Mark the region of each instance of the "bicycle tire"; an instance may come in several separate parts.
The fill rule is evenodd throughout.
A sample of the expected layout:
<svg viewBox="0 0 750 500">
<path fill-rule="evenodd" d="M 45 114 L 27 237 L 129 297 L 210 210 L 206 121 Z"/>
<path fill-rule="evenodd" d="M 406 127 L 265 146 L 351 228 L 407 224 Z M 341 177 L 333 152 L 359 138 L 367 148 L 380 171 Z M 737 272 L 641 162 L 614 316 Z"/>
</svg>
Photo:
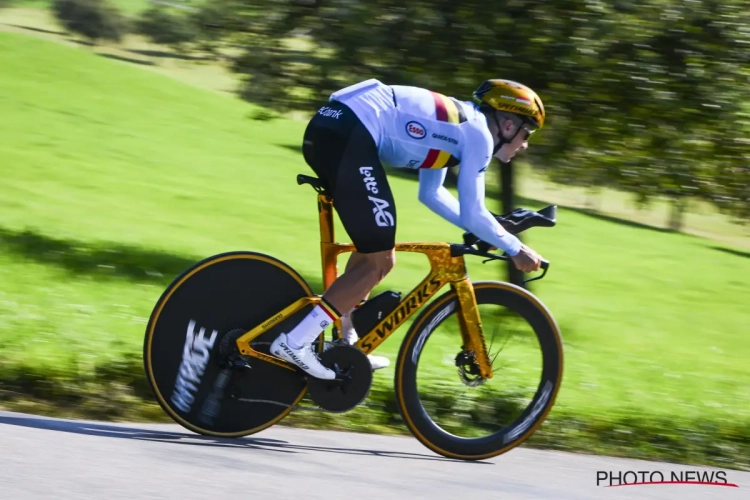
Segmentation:
<svg viewBox="0 0 750 500">
<path fill-rule="evenodd" d="M 417 368 L 421 349 L 437 326 L 457 311 L 458 297 L 452 290 L 439 297 L 420 313 L 403 339 L 397 359 L 395 374 L 395 386 L 399 410 L 408 429 L 422 444 L 436 453 L 445 457 L 467 460 L 482 460 L 503 454 L 518 446 L 531 436 L 544 421 L 554 404 L 562 381 L 563 365 L 563 344 L 559 329 L 550 312 L 535 296 L 523 288 L 504 282 L 486 281 L 473 284 L 478 305 L 489 304 L 504 306 L 521 315 L 532 327 L 542 349 L 543 357 L 542 376 L 533 398 L 526 408 L 509 426 L 494 434 L 479 438 L 468 438 L 456 436 L 440 428 L 429 416 L 420 400 L 417 385 Z"/>
<path fill-rule="evenodd" d="M 198 262 L 178 275 L 164 291 L 152 310 L 144 337 L 143 359 L 146 376 L 158 404 L 176 423 L 198 434 L 220 437 L 240 437 L 256 433 L 273 425 L 285 417 L 307 392 L 307 387 L 301 372 L 288 370 L 250 357 L 251 369 L 236 382 L 240 389 L 252 392 L 259 403 L 244 403 L 233 400 L 223 400 L 225 418 L 210 425 L 198 421 L 199 399 L 208 397 L 212 382 L 218 376 L 220 355 L 218 347 L 223 335 L 238 328 L 247 331 L 297 299 L 313 295 L 311 288 L 299 274 L 283 262 L 266 254 L 247 251 L 236 251 L 214 255 Z M 284 327 L 302 319 L 313 306 L 307 306 L 260 336 L 259 343 L 270 343 Z M 196 333 L 196 325 L 215 331 L 209 346 L 206 332 Z M 203 365 L 192 363 L 194 354 L 201 345 L 207 348 L 194 358 Z M 181 329 L 189 321 L 187 336 L 193 335 L 191 343 Z M 187 372 L 189 381 L 180 383 L 180 377 Z M 183 364 L 186 358 L 191 362 L 185 368 Z M 278 404 L 266 404 L 270 400 Z"/>
</svg>

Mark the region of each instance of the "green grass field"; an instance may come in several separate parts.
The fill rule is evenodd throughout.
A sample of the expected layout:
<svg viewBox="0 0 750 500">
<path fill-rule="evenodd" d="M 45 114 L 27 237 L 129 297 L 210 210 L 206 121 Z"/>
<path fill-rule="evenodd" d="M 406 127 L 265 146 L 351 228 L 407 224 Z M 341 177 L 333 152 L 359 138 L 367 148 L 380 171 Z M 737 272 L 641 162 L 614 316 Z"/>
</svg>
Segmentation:
<svg viewBox="0 0 750 500">
<path fill-rule="evenodd" d="M 155 301 L 171 278 L 197 259 L 226 250 L 247 249 L 271 253 L 295 267 L 319 289 L 318 231 L 313 190 L 295 185 L 296 173 L 309 173 L 297 150 L 305 122 L 290 120 L 252 121 L 253 107 L 235 99 L 81 49 L 18 34 L 0 33 L 0 284 L 0 379 L 8 406 L 52 411 L 18 399 L 18 392 L 49 401 L 81 391 L 88 395 L 85 407 L 101 417 L 155 416 L 155 408 L 133 413 L 100 403 L 113 396 L 96 387 L 101 380 L 112 380 L 117 404 L 134 403 L 143 394 L 139 360 L 145 323 Z M 532 288 L 551 310 L 562 328 L 566 351 L 564 384 L 550 419 L 529 444 L 638 456 L 724 463 L 746 468 L 750 451 L 750 345 L 744 340 L 750 323 L 750 253 L 711 239 L 669 232 L 630 221 L 561 208 L 557 228 L 533 230 L 525 239 L 553 263 L 549 275 Z M 417 203 L 415 181 L 394 175 L 392 185 L 399 207 L 399 241 L 459 240 L 462 233 Z M 417 255 L 399 255 L 398 267 L 381 286 L 407 292 L 426 273 L 425 260 Z M 536 197 L 524 184 L 525 205 L 533 209 L 571 194 L 548 188 Z M 502 278 L 500 266 L 470 262 L 472 280 Z M 725 237 L 745 243 L 745 236 L 714 214 L 705 227 L 723 227 Z M 400 330 L 381 349 L 393 359 L 405 329 Z M 392 385 L 392 369 L 376 375 L 378 395 Z M 289 420 L 307 426 L 304 415 Z"/>
</svg>

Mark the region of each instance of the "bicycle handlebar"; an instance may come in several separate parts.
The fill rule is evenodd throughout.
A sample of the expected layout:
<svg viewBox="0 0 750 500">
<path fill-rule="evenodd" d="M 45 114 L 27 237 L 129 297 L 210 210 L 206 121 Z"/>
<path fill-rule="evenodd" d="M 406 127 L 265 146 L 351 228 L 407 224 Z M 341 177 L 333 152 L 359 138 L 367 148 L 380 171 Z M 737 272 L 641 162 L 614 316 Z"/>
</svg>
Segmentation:
<svg viewBox="0 0 750 500">
<path fill-rule="evenodd" d="M 511 234 L 517 234 L 533 227 L 554 227 L 556 223 L 556 206 L 550 205 L 537 212 L 520 208 L 503 215 L 492 214 L 501 225 Z M 470 232 L 465 232 L 463 236 L 464 245 L 460 253 L 486 257 L 483 263 L 493 260 L 508 260 L 511 258 L 506 254 L 500 255 L 489 252 L 492 245 L 480 239 Z M 523 281 L 526 283 L 543 278 L 546 274 L 550 265 L 549 261 L 542 258 L 540 267 L 544 271 L 540 276 Z"/>
<path fill-rule="evenodd" d="M 473 255 L 487 258 L 482 262 L 485 263 L 494 260 L 501 260 L 506 261 L 510 260 L 510 256 L 504 253 L 500 254 L 493 253 L 489 251 L 476 248 L 474 246 L 465 244 L 461 245 L 453 244 L 453 255 Z M 540 268 L 544 272 L 539 276 L 525 280 L 524 283 L 526 283 L 540 279 L 544 277 L 549 269 L 550 265 L 549 261 L 545 259 L 541 259 Z"/>
<path fill-rule="evenodd" d="M 550 262 L 544 259 L 541 259 L 541 263 L 540 268 L 543 270 L 542 274 L 536 277 L 525 280 L 524 279 L 524 283 L 526 283 L 537 280 L 542 279 L 546 274 L 549 268 L 550 264 Z"/>
</svg>

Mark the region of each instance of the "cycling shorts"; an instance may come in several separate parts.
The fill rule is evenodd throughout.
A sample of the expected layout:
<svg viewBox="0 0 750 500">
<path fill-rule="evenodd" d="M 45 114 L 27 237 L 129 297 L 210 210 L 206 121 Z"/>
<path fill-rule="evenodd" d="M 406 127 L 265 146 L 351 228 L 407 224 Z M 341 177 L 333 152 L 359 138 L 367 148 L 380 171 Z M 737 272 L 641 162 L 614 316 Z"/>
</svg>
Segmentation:
<svg viewBox="0 0 750 500">
<path fill-rule="evenodd" d="M 333 205 L 349 237 L 359 253 L 371 253 L 390 250 L 395 247 L 396 222 L 396 207 L 385 171 L 380 161 L 376 144 L 369 132 L 354 112 L 343 103 L 332 101 L 321 107 L 309 122 L 304 135 L 303 152 L 305 160 L 323 183 L 333 201 Z"/>
</svg>

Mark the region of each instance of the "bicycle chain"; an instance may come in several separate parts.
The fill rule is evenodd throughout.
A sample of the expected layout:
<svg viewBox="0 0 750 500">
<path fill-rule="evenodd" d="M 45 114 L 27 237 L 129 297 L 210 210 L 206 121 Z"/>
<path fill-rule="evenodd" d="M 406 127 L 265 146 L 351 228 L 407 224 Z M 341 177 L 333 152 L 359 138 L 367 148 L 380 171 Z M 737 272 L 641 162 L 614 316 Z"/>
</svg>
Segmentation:
<svg viewBox="0 0 750 500">
<path fill-rule="evenodd" d="M 235 398 L 235 400 L 243 402 L 256 403 L 261 403 L 272 404 L 285 407 L 286 408 L 291 408 L 294 410 L 316 411 L 323 412 L 329 412 L 323 408 L 317 407 L 313 407 L 298 405 L 291 405 L 276 401 L 260 399 L 240 398 Z"/>
</svg>

